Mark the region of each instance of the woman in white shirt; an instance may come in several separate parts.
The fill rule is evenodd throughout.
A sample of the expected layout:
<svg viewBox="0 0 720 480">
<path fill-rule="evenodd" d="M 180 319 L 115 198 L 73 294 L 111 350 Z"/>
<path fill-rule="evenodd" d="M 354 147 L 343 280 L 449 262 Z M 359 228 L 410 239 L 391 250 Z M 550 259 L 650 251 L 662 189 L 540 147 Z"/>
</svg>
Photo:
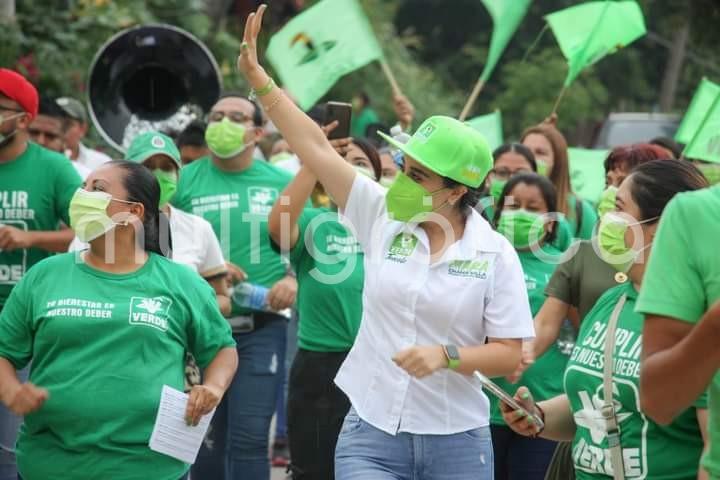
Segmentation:
<svg viewBox="0 0 720 480">
<path fill-rule="evenodd" d="M 175 192 L 181 166 L 180 153 L 170 137 L 158 132 L 147 132 L 136 137 L 131 144 L 125 156 L 126 160 L 142 164 L 152 171 L 159 182 L 161 190 L 160 209 L 169 219 L 169 227 L 171 242 L 171 258 L 176 262 L 186 265 L 194 270 L 210 284 L 215 291 L 220 311 L 226 316 L 230 314 L 231 303 L 225 279 L 228 272 L 219 243 L 209 222 L 198 216 L 190 214 L 174 208 L 169 203 Z M 69 249 L 71 252 L 87 249 L 88 245 L 75 238 Z"/>
<path fill-rule="evenodd" d="M 425 121 L 407 144 L 394 145 L 405 153 L 405 167 L 389 190 L 360 175 L 335 152 L 318 126 L 296 107 L 272 81 L 257 62 L 256 43 L 265 6 L 248 18 L 238 64 L 270 117 L 304 165 L 312 169 L 342 212 L 365 254 L 364 311 L 357 339 L 335 381 L 348 396 L 353 406 L 344 423 L 336 451 L 336 477 L 340 480 L 414 479 L 418 480 L 492 478 L 493 467 L 487 398 L 470 376 L 476 369 L 491 377 L 510 374 L 520 357 L 521 339 L 534 336 L 522 269 L 513 247 L 471 208 L 479 197 L 479 188 L 492 166 L 491 152 L 482 136 L 453 118 L 435 116 Z"/>
</svg>

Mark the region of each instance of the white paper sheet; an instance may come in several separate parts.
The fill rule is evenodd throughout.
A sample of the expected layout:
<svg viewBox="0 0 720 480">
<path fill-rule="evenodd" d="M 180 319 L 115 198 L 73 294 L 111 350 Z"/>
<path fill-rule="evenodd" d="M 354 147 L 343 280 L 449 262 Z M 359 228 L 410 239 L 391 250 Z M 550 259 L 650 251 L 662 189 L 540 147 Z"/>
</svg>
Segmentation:
<svg viewBox="0 0 720 480">
<path fill-rule="evenodd" d="M 151 436 L 149 444 L 151 450 L 170 456 L 188 464 L 194 464 L 202 442 L 207 432 L 214 410 L 201 418 L 198 426 L 187 426 L 185 419 L 185 413 L 188 399 L 188 395 L 164 384 L 162 389 L 161 398 L 155 424 Z"/>
</svg>

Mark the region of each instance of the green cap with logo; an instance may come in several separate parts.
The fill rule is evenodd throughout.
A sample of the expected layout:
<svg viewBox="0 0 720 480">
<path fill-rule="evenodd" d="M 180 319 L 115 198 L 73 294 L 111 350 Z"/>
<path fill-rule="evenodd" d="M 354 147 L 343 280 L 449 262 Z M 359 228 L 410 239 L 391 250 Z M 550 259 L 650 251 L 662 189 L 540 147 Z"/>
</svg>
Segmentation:
<svg viewBox="0 0 720 480">
<path fill-rule="evenodd" d="M 493 165 L 492 153 L 485 139 L 480 133 L 456 119 L 445 116 L 432 116 L 423 122 L 410 139 L 404 144 L 381 132 L 378 132 L 386 141 L 438 175 L 449 178 L 469 187 L 476 188 L 480 186 L 491 169 Z"/>
<path fill-rule="evenodd" d="M 141 163 L 154 155 L 166 155 L 174 161 L 179 169 L 182 167 L 180 153 L 172 139 L 168 136 L 159 132 L 150 131 L 136 136 L 133 140 L 125 155 L 125 159 L 132 162 Z"/>
</svg>

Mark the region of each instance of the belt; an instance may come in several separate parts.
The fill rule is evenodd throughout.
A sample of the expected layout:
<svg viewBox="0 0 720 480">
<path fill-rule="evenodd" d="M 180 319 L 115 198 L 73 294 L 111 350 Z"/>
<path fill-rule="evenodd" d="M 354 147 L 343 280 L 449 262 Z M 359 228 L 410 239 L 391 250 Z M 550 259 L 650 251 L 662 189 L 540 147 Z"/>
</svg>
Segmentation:
<svg viewBox="0 0 720 480">
<path fill-rule="evenodd" d="M 255 312 L 248 315 L 240 315 L 227 318 L 227 320 L 231 327 L 233 334 L 251 333 L 264 327 L 273 321 L 288 320 L 288 318 L 280 314 L 272 312 Z"/>
</svg>

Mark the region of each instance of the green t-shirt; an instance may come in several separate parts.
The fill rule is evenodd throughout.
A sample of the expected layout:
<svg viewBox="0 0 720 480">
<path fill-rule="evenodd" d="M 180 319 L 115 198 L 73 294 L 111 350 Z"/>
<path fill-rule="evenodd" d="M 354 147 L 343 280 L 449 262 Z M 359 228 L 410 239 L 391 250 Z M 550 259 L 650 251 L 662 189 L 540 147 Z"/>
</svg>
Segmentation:
<svg viewBox="0 0 720 480">
<path fill-rule="evenodd" d="M 305 209 L 298 222 L 300 236 L 296 245 L 290 253 L 290 261 L 297 275 L 298 285 L 297 305 L 300 319 L 298 337 L 300 349 L 323 352 L 340 352 L 350 350 L 355 340 L 362 316 L 362 297 L 364 278 L 364 256 L 357 241 L 350 231 L 338 221 L 338 213 L 322 208 Z"/>
<path fill-rule="evenodd" d="M 720 299 L 720 257 L 717 253 L 717 247 L 720 236 L 720 185 L 689 193 L 678 194 L 664 210 L 654 241 L 644 281 L 637 305 L 637 311 L 646 314 L 665 316 L 691 323 L 697 323 L 710 306 Z M 710 450 L 703 460 L 703 464 L 713 478 L 720 478 L 720 372 L 716 374 L 709 388 L 710 414 Z"/>
<path fill-rule="evenodd" d="M 513 394 L 519 385 L 525 385 L 533 394 L 536 401 L 552 398 L 562 393 L 562 379 L 559 373 L 563 371 L 568 360 L 570 352 L 563 342 L 557 340 L 549 347 L 547 351 L 526 370 L 516 385 L 511 384 L 504 377 L 493 379 L 499 386 L 509 393 Z M 523 269 L 532 315 L 536 315 L 545 301 L 544 289 L 551 277 L 556 266 L 554 263 L 544 261 L 536 257 L 531 251 L 517 251 Z M 505 425 L 499 406 L 499 401 L 491 395 L 491 423 L 497 425 Z M 546 244 L 543 249 L 545 254 L 558 256 L 562 253 Z"/>
<path fill-rule="evenodd" d="M 27 231 L 57 231 L 60 220 L 69 225 L 68 214 L 69 202 L 82 181 L 71 162 L 64 156 L 46 149 L 30 141 L 25 152 L 14 160 L 7 162 L 0 162 L 0 225 L 7 225 Z M 29 268 L 52 253 L 36 248 L 10 251 L 0 251 L 0 310 L 14 287 Z"/>
<path fill-rule="evenodd" d="M 224 257 L 247 272 L 249 282 L 270 288 L 287 274 L 286 264 L 282 257 L 270 246 L 267 218 L 275 202 L 292 178 L 291 174 L 264 161 L 255 160 L 249 168 L 240 172 L 225 172 L 216 168 L 209 157 L 197 160 L 182 169 L 177 192 L 173 199 L 173 206 L 206 219 L 212 226 L 221 245 Z M 233 313 L 246 313 L 234 306 Z"/>
<path fill-rule="evenodd" d="M 553 274 L 545 290 L 546 295 L 554 297 L 578 309 L 580 321 L 584 318 L 604 292 L 617 285 L 615 278 L 617 271 L 611 266 L 602 260 L 595 251 L 591 241 L 581 240 L 573 247 L 578 249 L 567 261 L 560 264 Z"/>
<path fill-rule="evenodd" d="M 579 239 L 588 240 L 592 238 L 594 228 L 598 220 L 597 212 L 591 203 L 585 200 L 580 199 L 574 194 L 568 195 L 568 202 L 569 210 L 567 218 L 567 228 L 558 229 L 558 236 L 554 244 L 563 252 L 572 244 L 573 239 Z M 578 228 L 578 211 L 580 211 L 580 224 Z"/>
<path fill-rule="evenodd" d="M 695 408 L 690 408 L 677 417 L 669 426 L 658 425 L 640 411 L 639 380 L 641 360 L 643 316 L 635 312 L 637 292 L 630 282 L 609 289 L 600 299 L 584 320 L 574 349 L 565 373 L 565 387 L 577 427 L 573 445 L 573 456 L 577 479 L 612 478 L 611 458 L 607 443 L 605 424 L 601 411 L 603 400 L 603 374 L 605 335 L 612 312 L 623 293 L 627 295 L 627 300 L 618 320 L 614 350 L 613 395 L 617 410 L 626 479 L 687 480 L 696 479 L 703 443 Z M 703 396 L 695 406 L 705 408 L 706 400 Z"/>
<path fill-rule="evenodd" d="M 33 267 L 12 292 L 0 317 L 0 357 L 7 358 L 18 370 L 32 361 L 29 382 L 49 390 L 49 398 L 39 410 L 25 417 L 17 442 L 17 461 L 20 472 L 27 480 L 63 477 L 78 480 L 108 479 L 145 480 L 150 477 L 161 480 L 177 480 L 188 468 L 182 462 L 150 450 L 148 444 L 158 408 L 163 385 L 183 390 L 185 351 L 192 353 L 201 367 L 207 366 L 221 348 L 234 346 L 229 325 L 219 312 L 214 292 L 204 280 L 187 267 L 153 254 L 141 268 L 131 274 L 109 274 L 89 267 L 72 253 L 50 257 Z"/>
<path fill-rule="evenodd" d="M 351 136 L 363 138 L 367 136 L 367 128 L 374 123 L 379 123 L 380 119 L 376 112 L 371 107 L 366 107 L 357 114 L 353 113 L 351 120 L 351 126 L 350 130 Z"/>
</svg>

